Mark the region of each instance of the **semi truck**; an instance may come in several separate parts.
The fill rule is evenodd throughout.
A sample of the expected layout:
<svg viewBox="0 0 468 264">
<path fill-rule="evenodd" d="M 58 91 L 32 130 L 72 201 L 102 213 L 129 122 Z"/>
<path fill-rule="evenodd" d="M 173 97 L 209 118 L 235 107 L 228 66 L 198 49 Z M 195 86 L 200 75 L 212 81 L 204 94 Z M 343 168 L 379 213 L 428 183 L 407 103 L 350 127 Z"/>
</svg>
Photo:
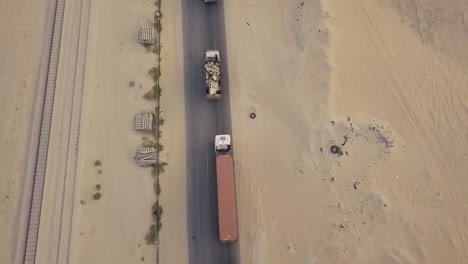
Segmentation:
<svg viewBox="0 0 468 264">
<path fill-rule="evenodd" d="M 238 237 L 237 208 L 236 203 L 235 180 L 234 175 L 234 167 L 231 149 L 231 139 L 230 135 L 215 135 L 215 142 L 216 164 L 218 204 L 219 237 L 222 243 L 237 243 Z"/>
<path fill-rule="evenodd" d="M 213 3 L 217 2 L 217 0 L 205 0 L 205 3 Z"/>
<path fill-rule="evenodd" d="M 221 75 L 220 68 L 220 55 L 218 50 L 207 50 L 205 56 L 206 60 L 205 61 L 205 72 L 206 92 L 206 96 L 208 99 L 212 99 L 216 100 L 221 98 L 221 86 L 220 73 Z"/>
</svg>

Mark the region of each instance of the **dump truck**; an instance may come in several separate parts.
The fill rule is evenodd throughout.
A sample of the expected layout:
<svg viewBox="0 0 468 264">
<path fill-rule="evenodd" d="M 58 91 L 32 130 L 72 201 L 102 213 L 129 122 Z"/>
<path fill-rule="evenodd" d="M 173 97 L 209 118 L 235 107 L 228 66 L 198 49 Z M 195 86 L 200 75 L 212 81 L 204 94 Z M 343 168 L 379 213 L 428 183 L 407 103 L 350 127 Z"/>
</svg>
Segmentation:
<svg viewBox="0 0 468 264">
<path fill-rule="evenodd" d="M 237 213 L 234 168 L 233 160 L 231 152 L 231 139 L 230 135 L 215 135 L 215 142 L 216 164 L 218 207 L 219 239 L 224 243 L 235 243 L 238 239 L 238 232 Z"/>
<path fill-rule="evenodd" d="M 206 54 L 206 59 L 204 67 L 205 67 L 206 95 L 208 99 L 212 99 L 216 100 L 221 98 L 221 86 L 220 73 L 221 75 L 220 68 L 220 55 L 218 50 L 207 50 L 205 56 Z"/>
</svg>

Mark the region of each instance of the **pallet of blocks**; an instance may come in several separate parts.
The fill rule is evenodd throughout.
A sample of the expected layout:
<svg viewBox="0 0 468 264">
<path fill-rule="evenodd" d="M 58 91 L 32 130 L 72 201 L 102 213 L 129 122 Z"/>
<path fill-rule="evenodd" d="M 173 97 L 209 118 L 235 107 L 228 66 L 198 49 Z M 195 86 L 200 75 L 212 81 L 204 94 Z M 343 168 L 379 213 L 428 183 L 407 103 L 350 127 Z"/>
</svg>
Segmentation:
<svg viewBox="0 0 468 264">
<path fill-rule="evenodd" d="M 135 160 L 137 161 L 138 165 L 143 167 L 155 165 L 157 160 L 156 161 L 157 153 L 156 148 L 152 147 L 141 147 L 136 153 L 134 157 Z"/>
<path fill-rule="evenodd" d="M 141 27 L 139 31 L 138 37 L 138 41 L 143 44 L 154 44 L 155 42 L 155 31 L 153 27 Z"/>
<path fill-rule="evenodd" d="M 135 117 L 134 124 L 134 128 L 135 130 L 146 131 L 151 131 L 153 127 L 153 125 L 154 115 L 151 113 L 146 113 L 141 113 L 136 115 Z"/>
</svg>

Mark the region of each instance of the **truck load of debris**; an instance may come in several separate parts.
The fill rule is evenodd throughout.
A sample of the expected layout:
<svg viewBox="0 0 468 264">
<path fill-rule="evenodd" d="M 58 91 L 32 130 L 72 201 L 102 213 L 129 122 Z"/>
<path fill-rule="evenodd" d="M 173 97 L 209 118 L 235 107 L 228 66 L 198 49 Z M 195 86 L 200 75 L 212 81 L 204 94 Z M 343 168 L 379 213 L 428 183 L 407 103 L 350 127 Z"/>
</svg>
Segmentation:
<svg viewBox="0 0 468 264">
<path fill-rule="evenodd" d="M 152 130 L 153 128 L 153 126 L 154 114 L 146 112 L 145 113 L 141 113 L 136 115 L 134 121 L 134 129 L 136 130 L 145 131 L 147 132 Z"/>
<path fill-rule="evenodd" d="M 156 148 L 152 147 L 143 147 L 138 150 L 134 156 L 134 158 L 137 162 L 139 166 L 145 167 L 154 165 L 157 161 L 156 159 L 157 155 L 157 151 Z"/>
<path fill-rule="evenodd" d="M 220 58 L 219 51 L 215 50 L 208 50 L 206 53 L 206 59 L 204 67 L 205 69 L 206 93 L 207 98 L 212 99 L 219 99 L 221 96 L 221 90 L 220 77 L 221 73 L 220 64 Z"/>
</svg>

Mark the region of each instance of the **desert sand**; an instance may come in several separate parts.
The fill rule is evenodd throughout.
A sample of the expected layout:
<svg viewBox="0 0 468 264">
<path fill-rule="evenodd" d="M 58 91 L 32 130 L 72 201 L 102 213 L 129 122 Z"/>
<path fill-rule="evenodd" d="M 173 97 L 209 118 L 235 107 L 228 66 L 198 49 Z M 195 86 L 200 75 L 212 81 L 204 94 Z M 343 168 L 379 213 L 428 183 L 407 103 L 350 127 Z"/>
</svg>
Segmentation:
<svg viewBox="0 0 468 264">
<path fill-rule="evenodd" d="M 225 7 L 231 107 L 236 169 L 241 263 L 465 263 L 468 258 L 468 197 L 468 88 L 468 27 L 465 18 L 468 14 L 468 5 L 460 0 L 437 1 L 407 0 L 322 0 L 238 0 L 224 2 Z M 84 70 L 83 97 L 76 169 L 60 165 L 60 155 L 73 152 L 69 138 L 54 137 L 50 174 L 61 180 L 60 175 L 76 173 L 73 183 L 49 182 L 44 210 L 51 219 L 60 219 L 61 230 L 50 220 L 42 229 L 42 242 L 39 263 L 49 263 L 53 249 L 48 247 L 47 233 L 71 232 L 69 244 L 69 263 L 118 263 L 155 262 L 156 249 L 143 240 L 152 222 L 150 210 L 155 198 L 150 170 L 138 167 L 132 157 L 145 134 L 132 131 L 133 116 L 137 112 L 154 109 L 154 103 L 141 99 L 153 84 L 148 72 L 158 58 L 135 41 L 138 28 L 151 23 L 155 1 L 91 1 L 85 60 L 75 64 Z M 0 39 L 0 114 L 5 121 L 0 130 L 0 249 L 1 263 L 12 263 L 17 239 L 14 234 L 23 179 L 29 169 L 26 160 L 33 144 L 31 138 L 38 124 L 34 116 L 41 81 L 48 6 L 43 0 L 30 3 L 11 1 L 0 4 L 0 31 L 9 37 Z M 162 159 L 169 163 L 161 179 L 162 192 L 160 198 L 164 209 L 163 226 L 160 235 L 160 263 L 187 263 L 185 156 L 185 115 L 179 99 L 183 97 L 182 58 L 178 54 L 182 47 L 180 1 L 164 1 L 163 66 L 161 109 L 164 118 Z M 53 192 L 62 183 L 74 208 L 67 207 L 63 216 L 55 198 L 63 194 Z M 66 122 L 54 121 L 57 136 L 73 122 L 73 118 Z M 63 83 L 77 84 L 73 78 L 61 76 Z M 330 153 L 332 144 L 339 148 L 339 154 Z M 98 190 L 103 195 L 98 201 L 92 198 Z M 66 120 L 65 111 L 53 118 Z M 257 114 L 256 120 L 248 118 L 251 111 Z M 74 39 L 70 37 L 64 40 L 72 46 Z M 57 110 L 69 108 L 64 104 L 56 106 Z M 66 222 L 69 213 L 72 218 L 71 227 Z M 69 98 L 63 89 L 59 94 Z"/>
<path fill-rule="evenodd" d="M 467 55 L 468 33 L 465 19 L 468 9 L 461 1 L 451 0 L 443 4 L 432 1 L 381 1 L 377 0 L 325 1 L 269 1 L 225 1 L 230 86 L 240 228 L 241 263 L 464 263 L 468 258 L 467 199 L 468 143 L 467 129 L 468 123 Z M 332 144 L 341 148 L 341 155 L 329 152 Z M 248 117 L 251 111 L 258 115 L 254 121 Z"/>
<path fill-rule="evenodd" d="M 185 150 L 186 144 L 186 136 L 184 98 L 184 82 L 183 77 L 184 66 L 183 55 L 182 12 L 181 1 L 162 0 L 162 10 L 163 16 L 162 21 L 163 29 L 161 33 L 161 42 L 162 46 L 161 57 L 162 70 L 161 83 L 162 93 L 160 111 L 165 121 L 161 129 L 162 133 L 161 142 L 164 148 L 160 155 L 161 160 L 168 163 L 160 177 L 160 183 L 162 190 L 160 197 L 160 202 L 164 210 L 162 222 L 163 226 L 160 232 L 160 244 L 159 257 L 160 263 L 188 263 L 187 220 L 186 154 Z"/>
<path fill-rule="evenodd" d="M 139 168 L 133 158 L 134 153 L 142 143 L 142 139 L 146 134 L 133 131 L 133 119 L 135 114 L 141 111 L 154 111 L 154 102 L 144 100 L 142 96 L 153 86 L 153 81 L 147 71 L 156 64 L 157 58 L 155 54 L 146 51 L 144 47 L 137 42 L 138 29 L 142 26 L 151 25 L 155 8 L 154 1 L 120 1 L 92 1 L 91 3 L 84 83 L 83 108 L 81 117 L 79 148 L 71 235 L 69 263 L 119 263 L 154 262 L 156 253 L 155 246 L 146 244 L 145 237 L 152 222 L 151 208 L 155 200 L 155 193 L 150 168 Z M 98 192 L 103 196 L 98 200 L 94 200 L 93 195 Z M 103 163 L 99 166 L 94 165 L 97 160 Z M 132 81 L 136 81 L 133 87 L 128 84 Z"/>
<path fill-rule="evenodd" d="M 50 10 L 48 1 L 41 0 L 32 2 L 28 1 L 1 1 L 0 6 L 0 31 L 2 35 L 0 39 L 0 117 L 2 121 L 0 129 L 0 263 L 13 263 L 16 248 L 20 234 L 24 234 L 25 230 L 20 231 L 21 227 L 18 218 L 20 214 L 21 198 L 23 191 L 29 191 L 31 181 L 26 181 L 26 175 L 31 175 L 33 162 L 32 156 L 37 149 L 37 137 L 39 129 L 41 96 L 45 86 L 46 66 L 48 62 L 49 34 L 47 28 L 50 21 L 48 15 Z"/>
</svg>

